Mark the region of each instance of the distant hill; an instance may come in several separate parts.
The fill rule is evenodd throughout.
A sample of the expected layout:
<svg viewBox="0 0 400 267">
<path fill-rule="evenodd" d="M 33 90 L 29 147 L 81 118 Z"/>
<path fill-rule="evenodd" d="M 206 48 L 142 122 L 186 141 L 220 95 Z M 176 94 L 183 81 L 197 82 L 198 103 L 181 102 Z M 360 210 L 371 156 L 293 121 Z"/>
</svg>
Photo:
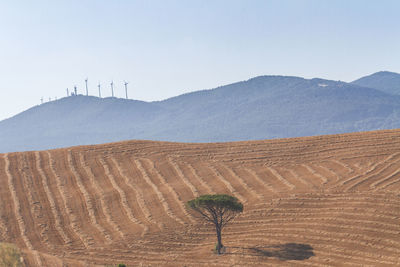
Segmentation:
<svg viewBox="0 0 400 267">
<path fill-rule="evenodd" d="M 390 94 L 400 95 L 400 74 L 392 72 L 385 71 L 381 71 L 368 76 L 363 77 L 351 83 L 353 84 L 366 87 L 375 88 Z"/>
<path fill-rule="evenodd" d="M 113 98 L 100 98 L 89 96 L 73 96 L 36 106 L 9 119 L 0 122 L 0 152 L 44 149 L 86 144 L 94 144 L 131 139 L 139 139 L 190 142 L 214 142 L 248 140 L 319 135 L 383 129 L 400 128 L 400 96 L 395 96 L 375 89 L 342 82 L 319 79 L 308 79 L 284 76 L 262 76 L 209 90 L 199 91 L 182 95 L 158 102 L 146 102 Z"/>
</svg>

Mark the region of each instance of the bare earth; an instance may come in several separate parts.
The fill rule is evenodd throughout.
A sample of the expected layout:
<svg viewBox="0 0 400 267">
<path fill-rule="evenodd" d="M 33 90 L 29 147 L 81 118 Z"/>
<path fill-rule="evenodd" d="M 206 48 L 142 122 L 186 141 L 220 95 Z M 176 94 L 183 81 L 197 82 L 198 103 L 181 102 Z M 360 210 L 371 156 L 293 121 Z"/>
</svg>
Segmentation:
<svg viewBox="0 0 400 267">
<path fill-rule="evenodd" d="M 0 154 L 0 242 L 16 243 L 24 251 L 26 266 L 92 266 L 122 263 L 132 266 L 366 266 L 400 266 L 400 129 L 364 133 L 246 142 L 199 144 L 190 144 L 144 141 L 135 141 L 35 152 Z M 245 212 L 223 231 L 223 238 L 226 254 L 218 256 L 212 252 L 216 242 L 214 229 L 198 220 L 185 206 L 185 202 L 197 196 L 210 193 L 225 193 L 234 195 L 244 203 Z"/>
</svg>

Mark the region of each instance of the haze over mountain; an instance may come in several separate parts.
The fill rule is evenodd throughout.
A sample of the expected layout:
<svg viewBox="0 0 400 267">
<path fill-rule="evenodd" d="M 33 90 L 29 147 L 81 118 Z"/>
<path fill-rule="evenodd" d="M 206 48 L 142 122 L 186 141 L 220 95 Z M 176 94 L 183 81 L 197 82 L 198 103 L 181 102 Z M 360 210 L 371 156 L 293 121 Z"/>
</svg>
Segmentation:
<svg viewBox="0 0 400 267">
<path fill-rule="evenodd" d="M 132 139 L 140 139 L 187 142 L 216 142 L 306 136 L 386 129 L 400 128 L 400 96 L 389 94 L 383 90 L 369 87 L 380 85 L 371 78 L 386 76 L 378 73 L 350 83 L 319 79 L 306 79 L 298 77 L 278 76 L 262 76 L 209 90 L 199 91 L 182 95 L 161 101 L 149 102 L 112 98 L 100 98 L 80 95 L 68 97 L 34 107 L 0 123 L 0 152 L 44 149 L 86 144 L 93 144 Z M 357 85 L 368 81 L 367 85 L 361 86 Z M 396 83 L 391 83 L 393 89 Z"/>
</svg>

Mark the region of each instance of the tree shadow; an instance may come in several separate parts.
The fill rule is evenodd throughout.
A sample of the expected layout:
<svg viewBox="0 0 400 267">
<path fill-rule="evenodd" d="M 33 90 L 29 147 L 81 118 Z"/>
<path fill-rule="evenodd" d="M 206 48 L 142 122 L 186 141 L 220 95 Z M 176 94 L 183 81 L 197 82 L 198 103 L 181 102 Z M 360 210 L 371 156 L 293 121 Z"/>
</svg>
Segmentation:
<svg viewBox="0 0 400 267">
<path fill-rule="evenodd" d="M 276 245 L 264 247 L 253 247 L 248 249 L 261 256 L 272 257 L 278 258 L 278 259 L 283 261 L 288 260 L 304 260 L 309 258 L 315 255 L 311 246 L 307 244 L 291 243 L 285 243 L 287 244 Z"/>
<path fill-rule="evenodd" d="M 244 254 L 257 256 L 268 257 L 273 257 L 283 261 L 290 260 L 305 260 L 315 255 L 313 251 L 313 247 L 307 244 L 291 243 L 287 243 L 285 244 L 281 244 L 268 246 L 246 247 L 248 248 L 240 247 L 229 247 L 232 249 L 238 249 L 239 251 L 227 253 L 228 254 Z M 238 252 L 242 250 L 242 253 Z"/>
</svg>

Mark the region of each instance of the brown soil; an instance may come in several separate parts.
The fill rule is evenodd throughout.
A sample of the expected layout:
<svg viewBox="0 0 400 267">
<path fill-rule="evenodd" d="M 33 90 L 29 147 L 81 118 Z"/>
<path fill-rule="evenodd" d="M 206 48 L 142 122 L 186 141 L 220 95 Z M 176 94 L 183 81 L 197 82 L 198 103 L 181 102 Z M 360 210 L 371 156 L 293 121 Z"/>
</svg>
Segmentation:
<svg viewBox="0 0 400 267">
<path fill-rule="evenodd" d="M 34 152 L 0 154 L 0 242 L 15 243 L 23 250 L 25 266 L 101 266 L 122 263 L 132 266 L 365 266 L 400 266 L 400 129 L 373 132 L 274 140 L 225 143 L 195 144 L 143 141 L 135 141 Z M 232 194 L 244 203 L 245 211 L 223 232 L 224 254 L 219 256 L 212 253 L 216 240 L 213 228 L 195 217 L 185 206 L 185 202 L 197 196 L 211 193 Z"/>
</svg>

